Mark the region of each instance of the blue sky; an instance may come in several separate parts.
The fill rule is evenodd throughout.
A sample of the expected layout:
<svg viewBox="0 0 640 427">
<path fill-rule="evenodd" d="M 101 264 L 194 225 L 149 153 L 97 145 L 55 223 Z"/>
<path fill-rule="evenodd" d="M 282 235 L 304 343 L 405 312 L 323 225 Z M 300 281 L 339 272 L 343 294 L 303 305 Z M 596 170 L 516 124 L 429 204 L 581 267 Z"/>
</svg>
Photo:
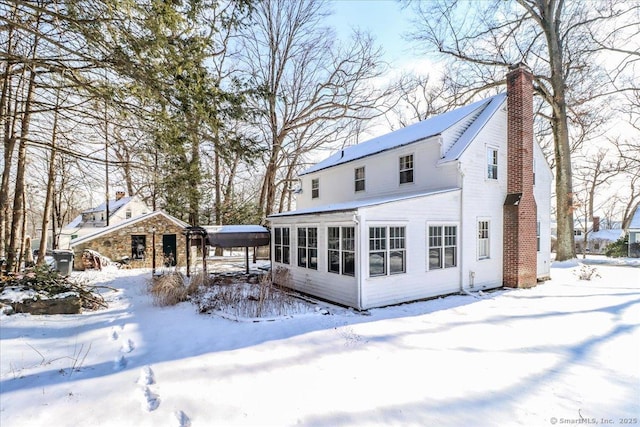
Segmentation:
<svg viewBox="0 0 640 427">
<path fill-rule="evenodd" d="M 367 30 L 375 36 L 377 44 L 381 45 L 385 52 L 385 56 L 388 61 L 394 61 L 407 56 L 403 50 L 406 43 L 401 36 L 409 30 L 408 10 L 403 11 L 397 1 L 393 0 L 332 0 L 331 6 L 334 12 L 330 22 L 337 29 L 339 38 L 347 38 L 351 28 L 358 28 L 362 30 Z"/>
</svg>

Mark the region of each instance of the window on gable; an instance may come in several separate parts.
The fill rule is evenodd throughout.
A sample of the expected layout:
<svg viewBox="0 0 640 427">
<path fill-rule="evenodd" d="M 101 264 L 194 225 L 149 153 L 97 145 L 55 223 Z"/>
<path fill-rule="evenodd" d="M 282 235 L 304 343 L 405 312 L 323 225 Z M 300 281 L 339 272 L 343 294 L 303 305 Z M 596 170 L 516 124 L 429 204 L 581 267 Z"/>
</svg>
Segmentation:
<svg viewBox="0 0 640 427">
<path fill-rule="evenodd" d="M 414 182 L 413 171 L 414 171 L 413 164 L 413 155 L 406 155 L 408 156 L 403 156 L 399 158 L 399 180 L 400 184 L 409 183 Z"/>
<path fill-rule="evenodd" d="M 126 219 L 130 219 L 132 216 L 132 212 L 131 210 L 127 210 L 125 213 L 125 217 Z"/>
<path fill-rule="evenodd" d="M 357 192 L 366 190 L 365 189 L 365 169 L 364 167 L 360 167 L 355 169 L 355 191 Z"/>
<path fill-rule="evenodd" d="M 316 179 L 312 179 L 312 184 L 311 182 L 312 190 L 312 199 L 320 198 L 319 197 L 319 178 L 314 178 Z"/>
<path fill-rule="evenodd" d="M 405 233 L 405 227 L 369 227 L 369 272 L 370 276 L 377 276 L 402 273 L 406 273 L 406 256 Z"/>
<path fill-rule="evenodd" d="M 313 269 L 317 270 L 317 228 L 313 227 L 306 228 L 298 228 L 298 266 L 305 268 Z"/>
<path fill-rule="evenodd" d="M 275 251 L 274 258 L 275 262 L 286 264 L 290 264 L 290 229 L 287 227 L 274 227 L 274 247 Z"/>
<path fill-rule="evenodd" d="M 355 227 L 328 227 L 328 271 L 334 273 L 352 276 L 355 275 Z"/>
<path fill-rule="evenodd" d="M 490 253 L 489 251 L 490 247 L 489 230 L 489 221 L 478 221 L 478 259 L 486 259 L 490 257 Z"/>
<path fill-rule="evenodd" d="M 428 256 L 429 256 L 428 262 L 429 270 L 456 267 L 457 263 L 457 226 L 444 226 L 438 225 L 436 226 L 429 226 L 429 234 L 428 238 L 429 248 Z"/>
<path fill-rule="evenodd" d="M 537 240 L 537 252 L 540 252 L 541 248 L 541 222 L 537 220 L 536 242 Z"/>
<path fill-rule="evenodd" d="M 498 179 L 498 150 L 494 148 L 487 148 L 487 179 Z"/>
</svg>

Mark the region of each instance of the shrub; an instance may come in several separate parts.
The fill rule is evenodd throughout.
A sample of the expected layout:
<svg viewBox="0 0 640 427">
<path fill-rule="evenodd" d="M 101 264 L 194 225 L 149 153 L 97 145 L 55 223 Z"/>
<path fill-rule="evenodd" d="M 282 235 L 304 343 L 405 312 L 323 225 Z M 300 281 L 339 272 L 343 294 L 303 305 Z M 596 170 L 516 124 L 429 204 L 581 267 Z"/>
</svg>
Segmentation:
<svg viewBox="0 0 640 427">
<path fill-rule="evenodd" d="M 596 268 L 592 266 L 582 264 L 580 268 L 576 273 L 577 277 L 581 280 L 590 280 L 593 278 L 597 278 L 601 277 Z"/>
<path fill-rule="evenodd" d="M 608 257 L 628 257 L 628 236 L 623 236 L 615 242 L 611 243 L 606 247 L 605 254 Z"/>
<path fill-rule="evenodd" d="M 181 274 L 176 272 L 167 274 L 159 276 L 153 277 L 151 284 L 150 291 L 153 297 L 154 304 L 160 306 L 171 306 L 187 300 L 188 295 L 188 291 Z"/>
<path fill-rule="evenodd" d="M 292 295 L 288 289 L 283 288 L 272 282 L 269 274 L 261 275 L 256 284 L 246 277 L 237 277 L 235 281 L 230 278 L 218 278 L 211 284 L 201 288 L 199 292 L 193 296 L 192 300 L 201 313 L 217 312 L 237 319 L 242 318 L 248 319 L 267 318 L 290 315 L 298 313 L 313 311 L 310 305 Z M 287 269 L 276 270 L 275 275 L 279 277 L 282 283 L 290 283 L 291 279 Z"/>
</svg>

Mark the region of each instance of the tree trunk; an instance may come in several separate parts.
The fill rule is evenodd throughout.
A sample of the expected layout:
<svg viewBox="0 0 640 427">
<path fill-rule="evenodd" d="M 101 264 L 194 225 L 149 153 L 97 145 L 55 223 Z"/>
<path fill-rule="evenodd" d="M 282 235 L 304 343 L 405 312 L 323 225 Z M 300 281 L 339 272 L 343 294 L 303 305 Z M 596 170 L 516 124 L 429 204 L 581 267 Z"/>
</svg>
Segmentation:
<svg viewBox="0 0 640 427">
<path fill-rule="evenodd" d="M 54 117 L 52 129 L 51 150 L 49 165 L 45 204 L 43 210 L 41 233 L 41 238 L 38 250 L 38 257 L 36 261 L 37 265 L 43 265 L 45 261 L 45 257 L 47 248 L 48 232 L 52 209 L 53 193 L 55 182 L 55 175 L 56 171 L 55 166 L 56 148 L 59 112 L 60 90 L 58 89 L 56 97 L 56 103 L 54 113 Z"/>
<path fill-rule="evenodd" d="M 11 102 L 11 92 L 12 81 L 11 77 L 12 69 L 12 61 L 7 61 L 4 65 L 4 72 L 2 78 L 2 88 L 0 94 L 0 123 L 4 132 L 4 137 L 2 142 L 4 147 L 4 158 L 2 179 L 0 185 L 0 258 L 6 255 L 8 229 L 9 199 L 9 183 L 15 140 L 13 134 Z M 6 51 L 9 55 L 12 51 L 13 31 L 13 26 L 8 24 L 7 43 L 7 47 Z"/>
<path fill-rule="evenodd" d="M 541 14 L 543 27 L 547 41 L 551 71 L 551 83 L 553 91 L 552 114 L 552 123 L 554 139 L 556 170 L 557 235 L 557 245 L 556 260 L 561 261 L 575 258 L 574 221 L 573 214 L 574 208 L 571 160 L 567 114 L 565 84 L 563 65 L 563 56 L 561 42 L 559 38 L 559 22 L 555 20 L 556 14 L 548 4 L 547 9 Z"/>
<path fill-rule="evenodd" d="M 36 71 L 31 67 L 24 111 L 21 120 L 21 129 L 18 150 L 16 175 L 16 179 L 10 236 L 7 258 L 7 271 L 11 271 L 17 268 L 16 262 L 17 256 L 21 242 L 24 237 L 21 232 L 25 206 L 24 194 L 25 186 L 26 152 L 31 116 L 31 106 L 33 101 L 35 90 L 35 83 Z M 38 38 L 36 37 L 34 45 L 34 57 Z"/>
</svg>

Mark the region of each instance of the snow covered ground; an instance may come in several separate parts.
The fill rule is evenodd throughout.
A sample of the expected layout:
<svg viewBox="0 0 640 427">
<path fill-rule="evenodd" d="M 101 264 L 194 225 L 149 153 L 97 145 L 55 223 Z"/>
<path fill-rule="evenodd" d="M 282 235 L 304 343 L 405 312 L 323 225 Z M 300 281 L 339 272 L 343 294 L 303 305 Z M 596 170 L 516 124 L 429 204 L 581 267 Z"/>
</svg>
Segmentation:
<svg viewBox="0 0 640 427">
<path fill-rule="evenodd" d="M 599 263 L 595 267 L 601 277 L 586 282 L 576 279 L 576 264 L 554 264 L 551 281 L 529 290 L 501 290 L 479 296 L 455 296 L 374 310 L 364 314 L 326 304 L 330 315 L 315 312 L 269 322 L 237 322 L 210 315 L 199 315 L 190 302 L 167 308 L 155 307 L 146 291 L 149 270 L 108 270 L 86 273 L 93 281 L 119 289 L 105 293 L 110 309 L 76 315 L 32 316 L 20 314 L 0 317 L 0 426 L 304 426 L 543 426 L 584 422 L 640 425 L 640 268 Z"/>
</svg>

